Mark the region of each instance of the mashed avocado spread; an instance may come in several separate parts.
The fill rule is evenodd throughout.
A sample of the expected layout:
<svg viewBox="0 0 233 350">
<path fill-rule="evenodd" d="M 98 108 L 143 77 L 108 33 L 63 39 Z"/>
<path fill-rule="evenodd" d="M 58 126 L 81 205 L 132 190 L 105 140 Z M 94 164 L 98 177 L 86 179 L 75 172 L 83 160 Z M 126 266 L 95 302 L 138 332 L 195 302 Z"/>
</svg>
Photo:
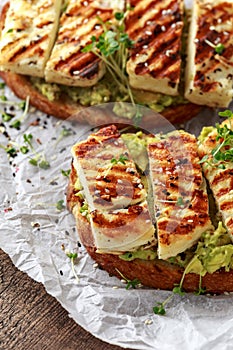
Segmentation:
<svg viewBox="0 0 233 350">
<path fill-rule="evenodd" d="M 225 268 L 226 272 L 233 268 L 233 245 L 227 232 L 220 221 L 217 228 L 214 232 L 204 232 L 201 239 L 198 243 L 195 251 L 192 254 L 189 250 L 185 259 L 183 260 L 179 255 L 173 258 L 169 258 L 168 261 L 175 264 L 185 268 L 185 274 L 190 273 L 195 273 L 203 276 L 207 273 L 213 273 L 221 268 Z M 140 250 L 133 252 L 128 252 L 119 256 L 119 258 L 127 261 L 131 261 L 137 258 L 145 260 L 154 260 L 157 256 L 156 252 L 150 249 L 147 250 Z"/>
<path fill-rule="evenodd" d="M 71 100 L 84 106 L 91 106 L 111 102 L 129 102 L 125 93 L 121 91 L 107 74 L 107 75 L 95 85 L 91 87 L 77 87 L 61 85 L 53 83 L 47 83 L 44 79 L 35 77 L 30 77 L 31 82 L 36 89 L 50 101 L 58 100 L 62 94 L 68 95 Z M 135 102 L 146 106 L 159 113 L 163 111 L 168 106 L 187 103 L 188 101 L 181 96 L 171 96 L 158 93 L 148 93 L 147 92 L 138 90 L 134 95 Z M 128 113 L 125 118 L 132 119 L 133 117 L 133 113 Z M 149 95 L 149 98 L 145 98 L 147 94 Z"/>
</svg>

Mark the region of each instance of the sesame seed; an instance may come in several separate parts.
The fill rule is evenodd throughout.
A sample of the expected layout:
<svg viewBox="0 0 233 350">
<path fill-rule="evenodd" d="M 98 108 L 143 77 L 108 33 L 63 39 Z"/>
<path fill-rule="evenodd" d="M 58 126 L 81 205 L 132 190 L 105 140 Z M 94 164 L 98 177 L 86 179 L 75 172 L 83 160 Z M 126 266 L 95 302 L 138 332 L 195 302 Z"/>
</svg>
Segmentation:
<svg viewBox="0 0 233 350">
<path fill-rule="evenodd" d="M 88 6 L 88 1 L 84 1 L 83 4 L 84 6 Z"/>
<path fill-rule="evenodd" d="M 94 263 L 93 266 L 93 268 L 98 268 L 98 263 Z"/>
<path fill-rule="evenodd" d="M 119 289 L 119 287 L 117 286 L 113 286 L 112 289 Z"/>
<path fill-rule="evenodd" d="M 114 141 L 114 145 L 118 146 L 119 145 L 118 141 Z"/>
<path fill-rule="evenodd" d="M 196 37 L 194 40 L 195 43 L 198 43 L 199 41 L 198 37 L 197 39 Z"/>
<path fill-rule="evenodd" d="M 97 175 L 96 177 L 96 181 L 97 180 L 101 179 L 101 175 Z"/>
<path fill-rule="evenodd" d="M 171 56 L 169 55 L 171 55 L 173 51 L 171 50 L 167 50 L 165 53 L 166 56 L 169 57 Z"/>
<path fill-rule="evenodd" d="M 166 15 L 167 14 L 167 10 L 163 9 L 165 10 L 162 10 L 162 15 Z"/>
<path fill-rule="evenodd" d="M 152 35 L 152 32 L 150 31 L 146 31 L 145 34 L 150 35 Z"/>
<path fill-rule="evenodd" d="M 150 325 L 154 322 L 150 319 L 146 319 L 145 321 L 145 325 Z"/>
<path fill-rule="evenodd" d="M 222 23 L 222 19 L 220 18 L 218 18 L 217 23 Z"/>
<path fill-rule="evenodd" d="M 118 178 L 117 183 L 122 184 L 123 182 L 120 178 L 119 180 Z"/>
<path fill-rule="evenodd" d="M 192 219 L 188 219 L 190 220 L 187 220 L 187 222 L 191 222 L 190 223 L 194 221 Z"/>
<path fill-rule="evenodd" d="M 77 71 L 73 71 L 73 75 L 77 75 L 81 73 L 80 72 L 78 69 Z"/>
<path fill-rule="evenodd" d="M 147 49 L 148 47 L 148 45 L 143 45 L 142 47 L 143 49 Z"/>
<path fill-rule="evenodd" d="M 108 193 L 110 193 L 110 190 L 107 188 L 105 188 L 105 192 Z"/>
<path fill-rule="evenodd" d="M 171 28 L 175 28 L 177 24 L 175 23 L 174 22 L 171 26 Z"/>
<path fill-rule="evenodd" d="M 149 223 L 152 221 L 149 219 L 148 219 L 144 222 Z"/>
<path fill-rule="evenodd" d="M 215 30 L 215 27 L 214 26 L 210 26 L 209 29 L 211 30 Z"/>
<path fill-rule="evenodd" d="M 164 33 L 166 31 L 166 27 L 163 25 L 162 24 L 161 29 Z"/>
<path fill-rule="evenodd" d="M 139 184 L 138 187 L 139 189 L 143 189 L 143 185 L 141 184 Z"/>
<path fill-rule="evenodd" d="M 88 23 L 88 18 L 85 18 L 83 21 L 84 24 Z"/>
<path fill-rule="evenodd" d="M 229 33 L 225 31 L 222 33 L 225 35 L 229 35 Z"/>
<path fill-rule="evenodd" d="M 146 67 L 148 67 L 148 62 L 145 62 L 144 65 Z"/>
</svg>

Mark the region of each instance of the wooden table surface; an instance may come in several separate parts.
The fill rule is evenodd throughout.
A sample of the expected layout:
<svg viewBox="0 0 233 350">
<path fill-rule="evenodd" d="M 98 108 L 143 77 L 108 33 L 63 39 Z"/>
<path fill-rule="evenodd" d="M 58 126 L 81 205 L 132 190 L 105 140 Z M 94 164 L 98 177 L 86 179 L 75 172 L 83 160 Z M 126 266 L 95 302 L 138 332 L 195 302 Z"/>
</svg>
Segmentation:
<svg viewBox="0 0 233 350">
<path fill-rule="evenodd" d="M 8 350 L 12 349 L 17 350 L 110 350 L 120 350 L 122 348 L 108 344 L 94 337 L 74 322 L 68 315 L 67 311 L 51 296 L 47 294 L 42 284 L 36 282 L 15 267 L 8 256 L 0 249 L 0 350 Z"/>
</svg>

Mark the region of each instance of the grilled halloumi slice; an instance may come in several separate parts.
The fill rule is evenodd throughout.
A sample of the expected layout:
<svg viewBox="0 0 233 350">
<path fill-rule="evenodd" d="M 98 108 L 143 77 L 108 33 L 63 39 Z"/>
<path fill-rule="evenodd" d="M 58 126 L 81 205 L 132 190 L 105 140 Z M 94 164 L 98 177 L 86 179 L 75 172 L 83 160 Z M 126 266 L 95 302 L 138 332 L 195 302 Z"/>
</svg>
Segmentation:
<svg viewBox="0 0 233 350">
<path fill-rule="evenodd" d="M 133 161 L 129 154 L 128 150 L 115 126 L 110 126 L 99 130 L 96 134 L 89 135 L 88 139 L 77 144 L 72 147 L 73 162 L 81 183 L 84 188 L 86 198 L 91 211 L 96 210 L 108 210 L 116 208 L 123 208 L 131 205 L 140 203 L 146 199 L 146 192 L 140 178 L 139 174 Z"/>
<path fill-rule="evenodd" d="M 220 161 L 217 163 L 212 163 L 212 151 L 215 147 L 221 143 L 221 137 L 218 141 L 216 140 L 217 132 L 216 128 L 208 128 L 204 128 L 202 134 L 206 135 L 203 139 L 201 138 L 198 148 L 199 155 L 202 160 L 204 156 L 209 155 L 209 159 L 205 160 L 207 161 L 202 164 L 203 171 L 206 178 L 209 183 L 210 188 L 213 194 L 217 207 L 222 218 L 224 224 L 232 240 L 233 240 L 233 162 L 229 161 Z M 233 130 L 233 119 L 224 121 L 221 125 L 222 128 L 225 124 L 230 130 Z"/>
<path fill-rule="evenodd" d="M 158 254 L 159 258 L 164 259 L 174 256 L 184 251 L 196 243 L 203 232 L 212 228 L 208 210 L 208 200 L 205 180 L 202 175 L 202 171 L 199 162 L 196 139 L 194 136 L 182 131 L 176 131 L 168 134 L 162 141 L 153 142 L 148 145 L 149 164 L 154 200 L 154 208 L 157 227 L 158 249 Z"/>
<path fill-rule="evenodd" d="M 123 252 L 132 251 L 144 246 L 149 247 L 156 244 L 155 234 L 154 236 L 155 229 L 148 208 L 148 204 L 146 200 L 146 193 L 136 168 L 128 153 L 128 151 L 115 126 L 111 126 L 101 129 L 96 133 L 89 136 L 88 140 L 79 143 L 72 148 L 73 160 L 73 166 L 70 178 L 74 183 L 75 176 L 73 172 L 76 171 L 76 175 L 79 179 L 81 192 L 85 199 L 85 208 L 84 215 L 87 215 L 91 226 L 94 243 L 99 253 L 104 253 L 119 254 Z M 79 202 L 81 198 L 75 194 L 69 196 L 69 206 L 73 212 L 78 221 L 81 214 L 76 210 L 75 199 Z M 124 153 L 125 157 L 122 163 L 116 164 L 110 163 L 112 159 L 118 160 Z"/>
<path fill-rule="evenodd" d="M 129 11 L 126 21 L 126 30 L 130 38 L 135 41 L 134 48 L 131 50 L 130 57 L 127 63 L 127 71 L 129 75 L 129 80 L 130 84 L 133 88 L 146 90 L 154 92 L 159 92 L 171 95 L 178 95 L 178 86 L 180 81 L 181 63 L 181 40 L 183 25 L 183 0 L 174 1 L 170 0 L 161 1 L 143 0 L 145 1 L 132 0 L 128 2 L 133 9 Z"/>
<path fill-rule="evenodd" d="M 192 102 L 196 104 L 205 105 L 213 107 L 227 107 L 233 98 L 233 6 L 233 0 L 217 0 L 213 1 L 205 0 L 195 0 L 194 6 L 192 12 L 187 51 L 187 59 L 185 91 L 185 97 Z"/>
<path fill-rule="evenodd" d="M 40 0 L 36 1 L 20 0 L 11 0 L 6 16 L 4 27 L 1 33 L 0 48 L 0 70 L 10 70 L 16 73 L 34 76 L 43 77 L 45 65 L 51 52 L 52 47 L 54 43 L 57 31 L 61 5 L 61 0 Z"/>
<path fill-rule="evenodd" d="M 100 21 L 104 22 L 113 20 L 114 14 L 121 6 L 122 0 L 119 1 L 116 9 L 116 4 L 109 1 L 105 4 L 104 2 L 91 0 L 79 1 L 69 1 L 66 10 L 61 16 L 58 36 L 50 58 L 46 66 L 45 77 L 48 82 L 53 82 L 66 85 L 79 86 L 91 86 L 96 84 L 99 79 L 101 79 L 105 72 L 105 66 L 102 60 L 91 52 L 83 53 L 82 49 L 86 46 L 91 43 L 91 36 L 98 36 L 104 31 Z"/>
</svg>

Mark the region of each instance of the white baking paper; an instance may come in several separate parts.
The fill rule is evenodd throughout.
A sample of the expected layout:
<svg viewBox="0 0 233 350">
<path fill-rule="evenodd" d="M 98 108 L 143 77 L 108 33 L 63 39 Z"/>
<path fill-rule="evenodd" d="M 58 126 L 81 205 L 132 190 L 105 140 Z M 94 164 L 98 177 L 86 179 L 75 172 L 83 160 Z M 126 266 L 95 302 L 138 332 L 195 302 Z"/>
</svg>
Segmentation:
<svg viewBox="0 0 233 350">
<path fill-rule="evenodd" d="M 23 134 L 33 134 L 32 142 L 37 153 L 42 151 L 52 167 L 46 170 L 32 166 L 28 160 L 36 156 L 31 152 L 24 155 L 20 153 L 10 162 L 4 149 L 0 148 L 0 177 L 1 181 L 0 202 L 0 246 L 10 257 L 15 265 L 36 281 L 43 283 L 48 293 L 55 297 L 77 323 L 97 337 L 109 343 L 133 349 L 178 350 L 232 350 L 233 338 L 233 297 L 229 295 L 215 296 L 175 295 L 166 308 L 166 316 L 155 315 L 152 309 L 156 302 L 164 301 L 172 293 L 144 288 L 126 290 L 124 284 L 119 280 L 96 268 L 83 247 L 79 247 L 77 234 L 73 217 L 65 208 L 58 210 L 55 203 L 64 199 L 68 180 L 60 171 L 69 169 L 71 160 L 70 148 L 78 140 L 83 137 L 90 127 L 57 120 L 31 108 L 29 113 L 23 121 L 20 131 L 10 127 L 10 122 L 0 125 L 0 145 L 6 148 L 10 141 L 17 150 L 24 142 Z M 206 109 L 203 116 L 195 118 L 186 124 L 186 130 L 197 133 L 203 124 L 208 125 L 214 124 L 217 118 L 215 112 Z M 1 115 L 4 111 L 10 112 L 13 103 L 19 119 L 23 113 L 15 103 L 19 102 L 7 88 L 0 91 L 0 97 L 4 92 L 11 104 L 0 104 Z M 75 279 L 71 266 L 71 262 L 63 249 L 78 253 L 78 258 L 75 264 L 75 270 L 79 278 L 79 282 Z M 63 129 L 69 130 L 69 135 L 61 138 Z"/>
</svg>

